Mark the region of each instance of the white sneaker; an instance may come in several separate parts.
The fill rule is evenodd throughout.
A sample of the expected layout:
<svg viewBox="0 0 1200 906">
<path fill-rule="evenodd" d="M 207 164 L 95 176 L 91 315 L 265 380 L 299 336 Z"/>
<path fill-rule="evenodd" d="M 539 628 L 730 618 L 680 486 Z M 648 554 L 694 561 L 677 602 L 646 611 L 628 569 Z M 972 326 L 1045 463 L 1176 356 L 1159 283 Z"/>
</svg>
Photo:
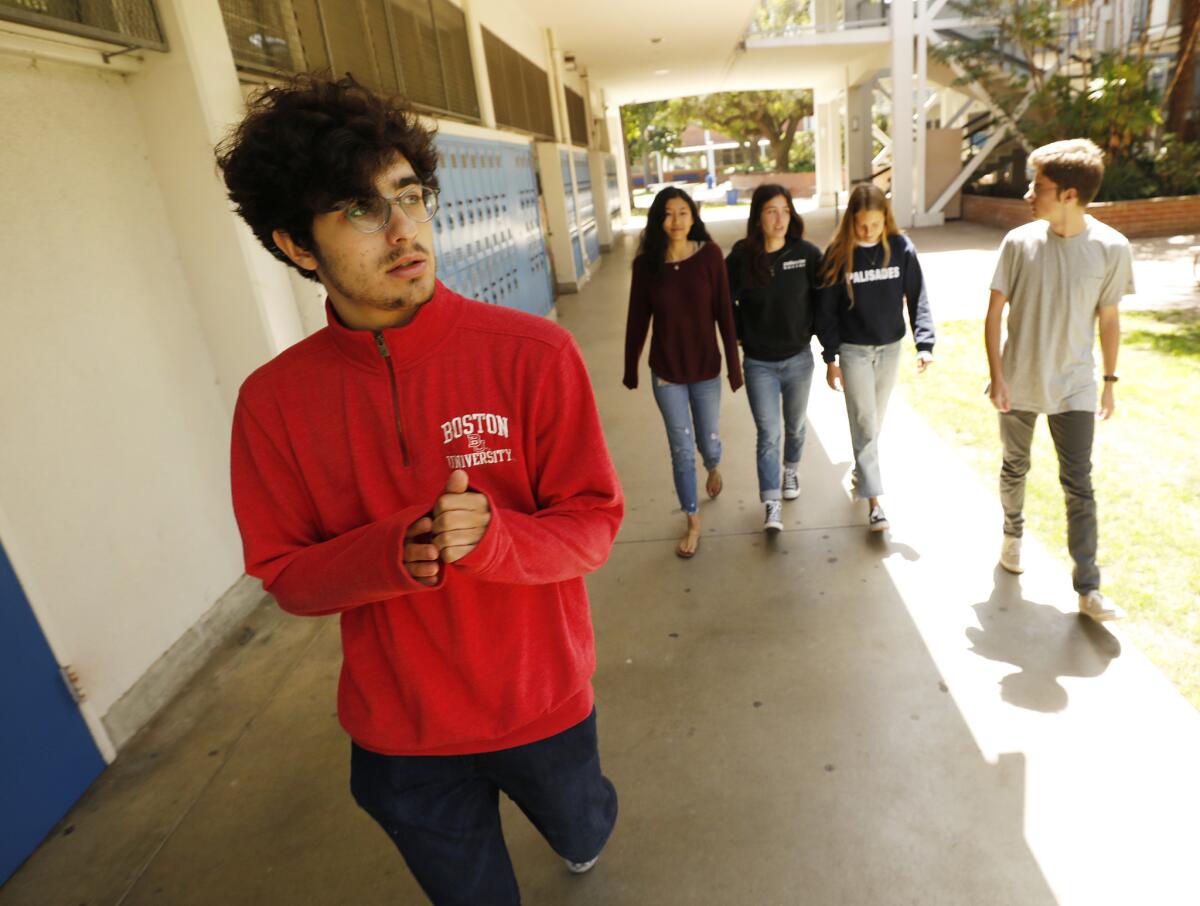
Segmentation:
<svg viewBox="0 0 1200 906">
<path fill-rule="evenodd" d="M 1021 574 L 1025 571 L 1021 564 L 1021 537 L 1005 535 L 1002 542 L 999 564 L 1007 571 L 1014 574 Z"/>
<path fill-rule="evenodd" d="M 782 493 L 783 500 L 794 500 L 800 496 L 800 490 L 797 471 L 791 468 L 785 467 L 783 472 Z"/>
<path fill-rule="evenodd" d="M 870 509 L 868 524 L 870 531 L 875 532 L 881 532 L 889 529 L 889 523 L 881 506 L 877 504 Z"/>
<path fill-rule="evenodd" d="M 778 500 L 770 500 L 765 503 L 765 510 L 764 531 L 781 531 L 785 528 L 782 519 L 782 503 Z"/>
<path fill-rule="evenodd" d="M 1080 612 L 1097 622 L 1102 622 L 1123 619 L 1125 615 L 1123 609 L 1107 598 L 1098 590 L 1092 590 L 1085 594 L 1079 595 L 1078 604 Z"/>
<path fill-rule="evenodd" d="M 583 874 L 590 870 L 598 861 L 599 855 L 585 862 L 573 862 L 567 859 L 563 859 L 569 871 L 574 874 Z"/>
</svg>

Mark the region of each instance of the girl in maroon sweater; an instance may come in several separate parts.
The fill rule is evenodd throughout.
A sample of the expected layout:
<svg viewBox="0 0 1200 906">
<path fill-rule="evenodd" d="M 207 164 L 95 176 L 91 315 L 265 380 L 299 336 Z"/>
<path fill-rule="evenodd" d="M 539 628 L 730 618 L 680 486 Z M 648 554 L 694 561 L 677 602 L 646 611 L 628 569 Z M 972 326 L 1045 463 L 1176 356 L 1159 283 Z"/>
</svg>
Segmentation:
<svg viewBox="0 0 1200 906">
<path fill-rule="evenodd" d="M 654 323 L 649 357 L 654 395 L 663 417 L 668 436 L 676 491 L 687 520 L 686 532 L 675 549 L 678 556 L 690 559 L 698 548 L 701 535 L 695 467 L 695 450 L 698 445 L 707 473 L 706 492 L 713 498 L 721 492 L 719 418 L 721 355 L 715 337 L 719 329 L 728 363 L 728 380 L 734 392 L 743 385 L 732 306 L 722 254 L 705 229 L 694 201 L 682 190 L 670 186 L 658 193 L 650 209 L 634 264 L 627 324 L 624 383 L 630 390 L 638 386 L 638 364 L 650 324 Z"/>
</svg>

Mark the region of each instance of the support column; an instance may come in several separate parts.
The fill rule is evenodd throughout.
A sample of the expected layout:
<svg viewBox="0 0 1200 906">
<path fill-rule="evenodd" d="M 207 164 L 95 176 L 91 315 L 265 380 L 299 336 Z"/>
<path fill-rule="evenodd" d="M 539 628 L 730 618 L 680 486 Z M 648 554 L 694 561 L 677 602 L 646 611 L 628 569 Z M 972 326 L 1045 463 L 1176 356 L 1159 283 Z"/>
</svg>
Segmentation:
<svg viewBox="0 0 1200 906">
<path fill-rule="evenodd" d="M 143 70 L 127 80 L 146 137 L 151 164 L 156 173 L 197 316 L 211 356 L 225 404 L 231 414 L 241 382 L 255 368 L 304 336 L 286 268 L 263 249 L 245 224 L 231 212 L 224 185 L 214 166 L 212 148 L 243 115 L 245 106 L 218 0 L 160 0 L 158 7 L 171 52 L 147 54 Z"/>
<path fill-rule="evenodd" d="M 631 192 L 629 176 L 629 166 L 626 157 L 626 146 L 620 114 L 620 106 L 613 105 L 606 110 L 606 117 L 611 149 L 616 161 L 622 220 L 627 221 L 631 218 L 632 211 L 630 202 Z"/>
<path fill-rule="evenodd" d="M 562 144 L 569 143 L 569 121 L 565 114 L 565 96 L 561 73 L 561 62 L 553 29 L 545 28 L 544 33 L 550 101 L 556 143 Z"/>
<path fill-rule="evenodd" d="M 549 67 L 548 71 L 551 93 L 551 102 L 555 120 L 556 138 L 560 144 L 571 144 L 570 123 L 566 99 L 562 57 L 554 30 L 546 27 L 545 32 Z"/>
<path fill-rule="evenodd" d="M 873 170 L 872 164 L 873 136 L 872 132 L 873 120 L 873 80 L 863 84 L 849 88 L 847 98 L 847 163 L 848 175 L 851 183 L 868 180 Z"/>
<path fill-rule="evenodd" d="M 893 0 L 891 7 L 892 51 L 891 55 L 892 101 L 892 206 L 897 225 L 903 228 L 911 227 L 914 221 L 913 184 L 914 151 L 913 116 L 914 27 L 913 16 L 913 0 Z"/>
<path fill-rule="evenodd" d="M 482 38 L 482 30 L 475 8 L 476 0 L 462 0 L 462 9 L 464 14 L 468 43 L 480 113 L 481 122 L 484 127 L 495 129 L 497 125 L 488 69 L 486 61 L 486 54 Z"/>
<path fill-rule="evenodd" d="M 831 207 L 835 206 L 837 193 L 841 188 L 841 156 L 840 125 L 837 95 L 819 95 L 815 96 L 816 129 L 816 188 L 819 207 Z"/>
</svg>

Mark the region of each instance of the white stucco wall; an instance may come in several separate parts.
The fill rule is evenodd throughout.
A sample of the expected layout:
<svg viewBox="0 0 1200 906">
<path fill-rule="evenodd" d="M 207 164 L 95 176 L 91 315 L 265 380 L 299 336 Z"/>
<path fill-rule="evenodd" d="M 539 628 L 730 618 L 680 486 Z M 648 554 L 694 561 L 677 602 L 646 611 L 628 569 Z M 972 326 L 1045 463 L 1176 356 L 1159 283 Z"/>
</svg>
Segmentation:
<svg viewBox="0 0 1200 906">
<path fill-rule="evenodd" d="M 229 416 L 191 299 L 135 106 L 123 77 L 87 68 L 0 56 L 0 110 L 4 110 L 4 140 L 0 142 L 0 197 L 6 201 L 0 224 L 0 426 L 0 504 L 7 548 L 39 618 L 46 622 L 60 658 L 76 666 L 96 711 L 103 714 L 242 574 L 240 547 L 230 511 L 227 469 Z"/>
</svg>

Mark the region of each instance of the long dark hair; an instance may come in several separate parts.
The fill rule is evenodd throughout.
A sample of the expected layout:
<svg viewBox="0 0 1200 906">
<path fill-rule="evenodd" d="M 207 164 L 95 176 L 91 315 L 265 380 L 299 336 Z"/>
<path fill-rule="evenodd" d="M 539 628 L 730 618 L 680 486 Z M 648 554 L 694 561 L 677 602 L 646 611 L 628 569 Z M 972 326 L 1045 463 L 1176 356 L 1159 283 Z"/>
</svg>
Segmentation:
<svg viewBox="0 0 1200 906">
<path fill-rule="evenodd" d="M 804 221 L 795 209 L 794 202 L 789 190 L 781 184 L 768 183 L 758 186 L 753 193 L 747 224 L 746 238 L 736 244 L 747 285 L 763 287 L 770 281 L 769 265 L 761 225 L 761 213 L 767 203 L 781 196 L 786 198 L 789 214 L 789 221 L 785 237 L 785 244 L 798 241 L 804 237 Z"/>
<path fill-rule="evenodd" d="M 663 227 L 666 215 L 666 205 L 671 199 L 680 198 L 686 201 L 691 211 L 693 223 L 686 239 L 697 241 L 712 241 L 701 218 L 698 206 L 687 192 L 677 187 L 665 187 L 655 196 L 647 216 L 647 224 L 640 237 L 638 251 L 634 264 L 643 267 L 653 276 L 659 276 L 663 272 L 668 239 Z"/>
</svg>

